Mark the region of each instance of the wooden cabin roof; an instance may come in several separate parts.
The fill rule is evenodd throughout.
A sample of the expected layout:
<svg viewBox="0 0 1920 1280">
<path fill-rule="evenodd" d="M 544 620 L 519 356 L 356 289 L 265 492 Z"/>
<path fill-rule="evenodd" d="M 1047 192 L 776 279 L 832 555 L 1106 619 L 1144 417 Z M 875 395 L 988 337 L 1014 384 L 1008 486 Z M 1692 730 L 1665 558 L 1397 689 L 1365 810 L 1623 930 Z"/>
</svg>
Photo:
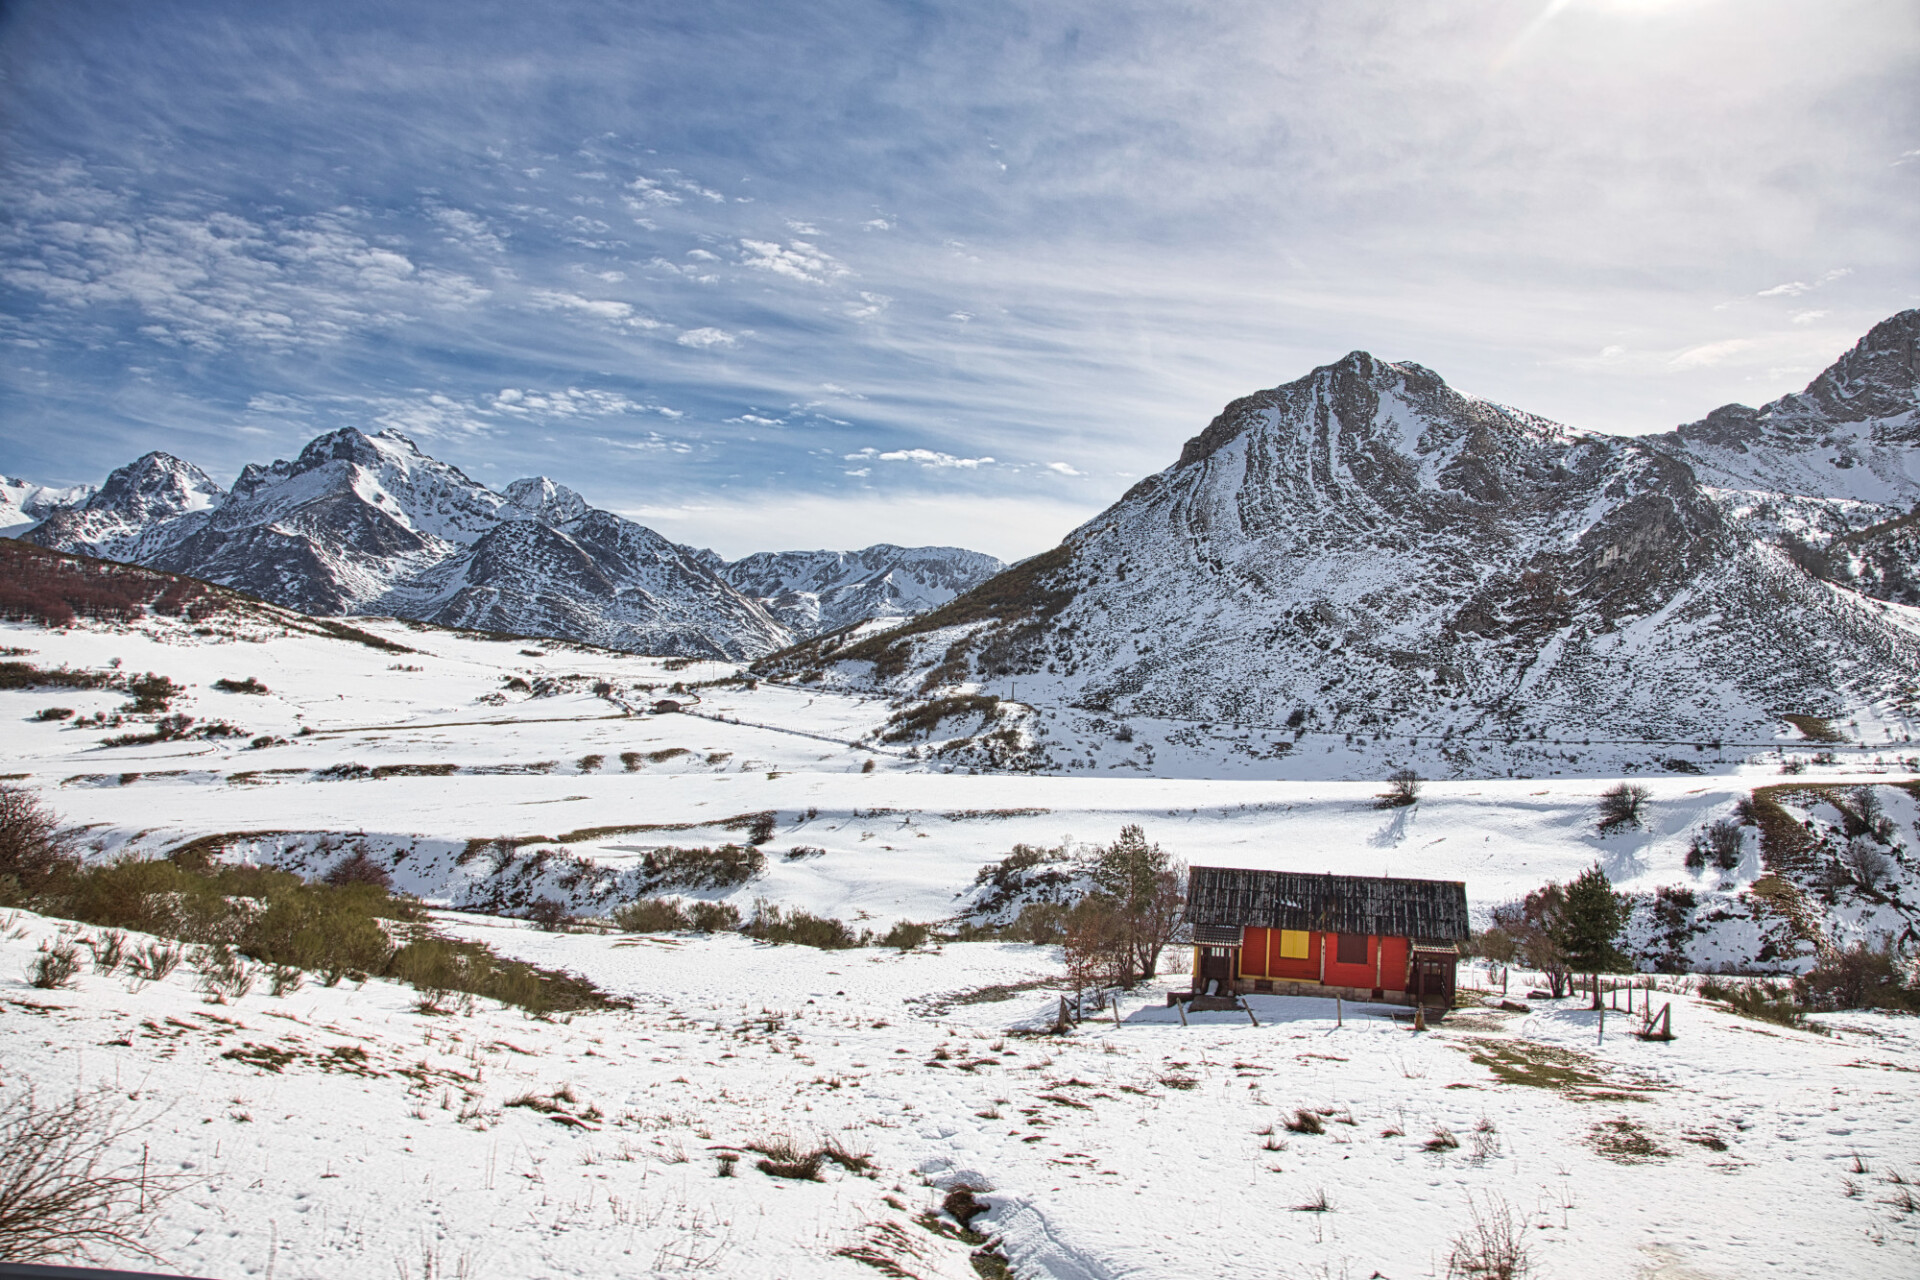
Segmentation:
<svg viewBox="0 0 1920 1280">
<path fill-rule="evenodd" d="M 1185 919 L 1194 926 L 1196 938 L 1202 930 L 1248 926 L 1450 941 L 1465 940 L 1470 932 L 1464 883 L 1453 881 L 1301 873 L 1196 866 L 1190 869 Z"/>
</svg>

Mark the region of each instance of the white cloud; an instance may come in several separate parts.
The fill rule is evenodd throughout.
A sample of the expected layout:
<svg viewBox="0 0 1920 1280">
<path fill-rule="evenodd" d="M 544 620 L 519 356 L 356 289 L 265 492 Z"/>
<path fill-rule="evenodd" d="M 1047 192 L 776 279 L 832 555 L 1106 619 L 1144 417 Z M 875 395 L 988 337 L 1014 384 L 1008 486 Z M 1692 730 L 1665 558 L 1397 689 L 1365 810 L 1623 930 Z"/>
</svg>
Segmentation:
<svg viewBox="0 0 1920 1280">
<path fill-rule="evenodd" d="M 876 460 L 890 462 L 912 462 L 929 469 L 974 469 L 996 462 L 992 457 L 967 458 L 924 448 L 917 448 L 882 452 L 868 446 L 843 458 L 848 461 Z"/>
<path fill-rule="evenodd" d="M 751 413 L 747 413 L 725 420 L 731 423 L 766 426 L 778 426 L 785 425 L 783 420 L 766 417 Z"/>
<path fill-rule="evenodd" d="M 1689 369 L 1716 365 L 1737 354 L 1754 348 L 1757 344 L 1751 339 L 1729 339 L 1692 347 L 1669 358 L 1668 365 L 1676 369 Z"/>
<path fill-rule="evenodd" d="M 564 310 L 604 320 L 623 321 L 634 316 L 634 310 L 629 304 L 614 300 L 592 299 L 576 294 L 546 289 L 535 289 L 530 296 L 535 305 L 544 310 Z"/>
<path fill-rule="evenodd" d="M 1797 313 L 1790 318 L 1794 324 L 1809 324 L 1832 313 L 1828 310 L 1810 310 Z"/>
<path fill-rule="evenodd" d="M 1763 297 L 1785 296 L 1794 297 L 1802 295 L 1837 280 L 1853 274 L 1852 268 L 1837 268 L 1825 272 L 1811 283 L 1803 281 L 1792 281 L 1760 291 L 1756 296 Z"/>
<path fill-rule="evenodd" d="M 861 224 L 864 229 L 875 231 L 889 231 L 894 229 L 894 224 L 885 218 L 874 218 L 866 221 Z"/>
<path fill-rule="evenodd" d="M 738 342 L 736 336 L 722 329 L 711 327 L 701 327 L 682 332 L 676 339 L 677 344 L 697 349 L 726 348 L 737 346 Z"/>
<path fill-rule="evenodd" d="M 784 248 L 777 243 L 743 238 L 739 243 L 742 253 L 741 261 L 745 266 L 816 284 L 848 274 L 847 269 L 836 259 L 804 241 L 793 240 Z"/>
<path fill-rule="evenodd" d="M 401 324 L 428 308 L 466 308 L 485 300 L 490 292 L 459 273 L 422 267 L 397 240 L 374 243 L 366 216 L 350 208 L 291 218 L 268 209 L 248 218 L 229 212 L 195 212 L 173 205 L 164 214 L 136 209 L 130 195 L 99 187 L 80 164 L 10 175 L 15 187 L 33 193 L 0 233 L 0 280 L 90 323 L 103 309 L 128 308 L 140 315 L 135 331 L 164 345 L 212 352 L 243 345 L 287 352 Z"/>
<path fill-rule="evenodd" d="M 1084 476 L 1086 474 L 1063 462 L 1050 462 L 1046 464 L 1047 469 L 1062 475 L 1074 477 Z"/>
<path fill-rule="evenodd" d="M 879 314 L 891 304 L 892 300 L 889 296 L 868 291 L 860 291 L 858 303 L 848 303 L 847 314 L 853 319 L 867 319 Z"/>
</svg>

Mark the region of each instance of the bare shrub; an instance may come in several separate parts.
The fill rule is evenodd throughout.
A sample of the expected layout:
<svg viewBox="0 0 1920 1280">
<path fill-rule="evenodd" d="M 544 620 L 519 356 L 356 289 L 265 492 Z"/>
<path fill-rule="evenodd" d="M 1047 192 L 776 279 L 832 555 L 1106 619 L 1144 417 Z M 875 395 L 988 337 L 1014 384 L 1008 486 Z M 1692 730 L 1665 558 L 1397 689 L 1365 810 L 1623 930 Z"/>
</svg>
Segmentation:
<svg viewBox="0 0 1920 1280">
<path fill-rule="evenodd" d="M 86 944 L 92 953 L 94 972 L 111 975 L 117 970 L 126 958 L 126 934 L 115 930 L 109 930 Z"/>
<path fill-rule="evenodd" d="M 1883 1008 L 1920 1012 L 1920 990 L 1906 984 L 1903 966 L 1889 939 L 1877 948 L 1861 941 L 1846 950 L 1834 950 L 1822 956 L 1814 968 L 1794 981 L 1794 992 L 1806 1005 L 1816 1009 Z"/>
<path fill-rule="evenodd" d="M 36 989 L 51 990 L 61 989 L 70 986 L 80 967 L 78 949 L 73 943 L 64 940 L 51 946 L 44 944 L 27 971 L 30 983 Z"/>
<path fill-rule="evenodd" d="M 391 889 L 391 875 L 362 849 L 357 849 L 334 865 L 324 877 L 326 883 L 337 887 L 358 884 L 371 884 L 383 889 Z"/>
<path fill-rule="evenodd" d="M 573 919 L 565 904 L 559 900 L 541 897 L 526 908 L 525 917 L 539 929 L 549 932 L 564 932 Z"/>
<path fill-rule="evenodd" d="M 23 904 L 42 889 L 58 870 L 75 862 L 73 836 L 61 830 L 55 817 L 27 788 L 0 783 L 0 903 Z"/>
<path fill-rule="evenodd" d="M 1693 837 L 1685 860 L 1688 870 L 1699 872 L 1710 864 L 1723 871 L 1730 871 L 1738 865 L 1743 851 L 1743 831 L 1740 823 L 1732 819 L 1721 819 L 1711 824 Z"/>
<path fill-rule="evenodd" d="M 675 932 L 690 929 L 691 923 L 685 910 L 673 899 L 653 898 L 640 898 L 616 908 L 611 915 L 615 925 L 624 932 L 645 933 Z"/>
<path fill-rule="evenodd" d="M 731 903 L 719 902 L 696 901 L 690 911 L 690 922 L 692 930 L 705 933 L 734 931 L 740 928 L 741 920 L 739 909 Z"/>
<path fill-rule="evenodd" d="M 200 948 L 193 959 L 200 975 L 196 988 L 216 1002 L 222 1003 L 245 996 L 251 990 L 255 980 L 253 971 L 245 959 L 225 944 Z"/>
<path fill-rule="evenodd" d="M 895 923 L 880 940 L 880 945 L 892 947 L 904 952 L 914 950 L 924 945 L 931 935 L 931 928 L 926 924 L 903 920 Z"/>
<path fill-rule="evenodd" d="M 1469 1197 L 1471 1225 L 1453 1239 L 1447 1262 L 1448 1280 L 1519 1280 L 1532 1274 L 1532 1260 L 1525 1239 L 1526 1223 L 1524 1217 L 1517 1217 L 1503 1198 L 1489 1194 L 1483 1204 Z"/>
<path fill-rule="evenodd" d="M 177 968 L 184 956 L 181 948 L 173 944 L 157 942 L 151 942 L 128 958 L 126 965 L 128 971 L 136 980 L 149 981 L 161 981 Z"/>
<path fill-rule="evenodd" d="M 1621 782 L 1601 793 L 1598 803 L 1598 828 L 1602 833 L 1623 827 L 1637 827 L 1641 825 L 1646 802 L 1650 799 L 1650 790 L 1642 784 Z"/>
<path fill-rule="evenodd" d="M 138 1220 L 184 1186 L 181 1176 L 148 1173 L 143 1160 L 122 1156 L 117 1150 L 123 1140 L 144 1125 L 119 1112 L 110 1089 L 101 1088 L 52 1105 L 40 1102 L 32 1089 L 16 1092 L 0 1104 L 0 1261 L 27 1263 L 65 1257 L 93 1260 L 96 1246 L 129 1251 L 157 1261 L 157 1256 L 142 1243 Z"/>
<path fill-rule="evenodd" d="M 1389 789 L 1376 797 L 1374 808 L 1387 809 L 1410 806 L 1418 801 L 1422 779 L 1412 768 L 1402 768 L 1389 775 L 1387 780 Z"/>
<path fill-rule="evenodd" d="M 1894 863 L 1888 852 L 1866 835 L 1852 838 L 1839 855 L 1838 862 L 1841 871 L 1849 881 L 1863 890 L 1876 891 L 1891 875 Z"/>
</svg>

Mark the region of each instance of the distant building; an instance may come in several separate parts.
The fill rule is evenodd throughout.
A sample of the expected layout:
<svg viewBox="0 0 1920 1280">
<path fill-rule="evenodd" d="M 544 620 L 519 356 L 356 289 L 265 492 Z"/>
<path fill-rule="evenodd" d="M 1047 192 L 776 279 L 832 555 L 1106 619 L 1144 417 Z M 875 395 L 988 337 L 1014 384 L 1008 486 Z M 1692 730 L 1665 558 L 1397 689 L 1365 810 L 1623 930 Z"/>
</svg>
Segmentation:
<svg viewBox="0 0 1920 1280">
<path fill-rule="evenodd" d="M 1296 873 L 1194 866 L 1190 873 L 1185 917 L 1192 927 L 1195 991 L 1206 996 L 1258 993 L 1339 996 L 1349 999 L 1449 1007 L 1453 999 L 1459 944 L 1470 935 L 1464 883 L 1452 881 Z"/>
</svg>

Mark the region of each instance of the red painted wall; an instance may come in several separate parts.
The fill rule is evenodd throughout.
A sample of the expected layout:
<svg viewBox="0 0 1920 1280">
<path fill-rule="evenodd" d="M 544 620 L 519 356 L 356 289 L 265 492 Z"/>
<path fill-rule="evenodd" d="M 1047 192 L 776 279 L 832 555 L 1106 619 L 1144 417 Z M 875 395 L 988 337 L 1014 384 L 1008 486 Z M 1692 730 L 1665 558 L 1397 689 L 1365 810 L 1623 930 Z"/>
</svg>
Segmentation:
<svg viewBox="0 0 1920 1280">
<path fill-rule="evenodd" d="M 1240 969 L 1243 976 L 1269 978 L 1279 981 L 1323 981 L 1321 961 L 1325 954 L 1324 982 L 1329 985 L 1402 991 L 1407 987 L 1409 939 L 1369 937 L 1366 963 L 1341 965 L 1337 960 L 1336 934 L 1310 932 L 1308 954 L 1306 958 L 1285 959 L 1280 956 L 1281 930 L 1249 927 L 1244 930 Z"/>
</svg>

